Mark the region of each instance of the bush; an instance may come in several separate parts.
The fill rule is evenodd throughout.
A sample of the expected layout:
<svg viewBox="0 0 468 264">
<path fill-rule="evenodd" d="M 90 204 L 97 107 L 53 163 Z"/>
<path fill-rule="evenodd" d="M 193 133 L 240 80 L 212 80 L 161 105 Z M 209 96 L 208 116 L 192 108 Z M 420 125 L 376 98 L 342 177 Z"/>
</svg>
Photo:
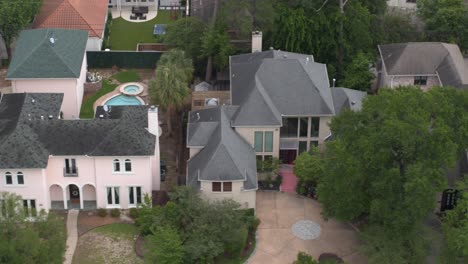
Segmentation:
<svg viewBox="0 0 468 264">
<path fill-rule="evenodd" d="M 131 208 L 129 211 L 129 215 L 132 219 L 136 219 L 138 217 L 139 213 L 138 209 L 136 208 Z"/>
<path fill-rule="evenodd" d="M 103 217 L 105 217 L 107 214 L 107 210 L 103 208 L 99 208 L 97 211 L 98 216 Z"/>
<path fill-rule="evenodd" d="M 315 261 L 312 257 L 304 252 L 299 252 L 297 256 L 297 260 L 292 263 L 295 264 L 319 264 L 319 262 Z"/>
<path fill-rule="evenodd" d="M 234 258 L 240 258 L 243 251 L 246 245 L 248 236 L 248 230 L 246 227 L 242 227 L 238 229 L 238 230 L 230 239 L 226 244 L 225 248 L 225 252 L 229 254 Z"/>
<path fill-rule="evenodd" d="M 119 209 L 115 208 L 110 211 L 110 215 L 113 217 L 119 217 L 121 213 Z"/>
</svg>

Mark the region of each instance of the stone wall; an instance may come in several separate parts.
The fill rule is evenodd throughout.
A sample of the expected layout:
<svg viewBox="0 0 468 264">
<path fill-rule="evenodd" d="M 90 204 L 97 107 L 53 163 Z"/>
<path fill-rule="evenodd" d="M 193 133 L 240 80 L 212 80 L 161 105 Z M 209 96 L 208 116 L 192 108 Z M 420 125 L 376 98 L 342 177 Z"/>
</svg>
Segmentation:
<svg viewBox="0 0 468 264">
<path fill-rule="evenodd" d="M 102 85 L 102 81 L 101 81 L 93 83 L 87 82 L 84 83 L 84 93 L 92 93 L 97 92 L 100 88 L 101 90 Z"/>
</svg>

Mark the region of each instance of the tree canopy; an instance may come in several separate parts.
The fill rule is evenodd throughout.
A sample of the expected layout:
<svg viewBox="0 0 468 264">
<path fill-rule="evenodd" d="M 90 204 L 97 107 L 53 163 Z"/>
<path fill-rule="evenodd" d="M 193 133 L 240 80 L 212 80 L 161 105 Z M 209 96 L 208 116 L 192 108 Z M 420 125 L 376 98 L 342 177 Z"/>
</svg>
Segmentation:
<svg viewBox="0 0 468 264">
<path fill-rule="evenodd" d="M 41 0 L 32 0 L 28 1 L 20 0 L 0 0 L 0 34 L 3 38 L 5 42 L 7 49 L 9 57 L 11 56 L 11 44 L 14 38 L 18 36 L 19 32 L 25 28 L 28 24 L 32 22 L 34 16 L 37 12 L 42 2 Z"/>
<path fill-rule="evenodd" d="M 368 225 L 365 237 L 368 242 L 368 252 L 373 263 L 418 263 L 423 256 L 421 248 L 423 240 L 420 235 L 423 220 L 434 207 L 434 195 L 448 185 L 445 174 L 446 168 L 451 168 L 468 141 L 468 118 L 465 114 L 468 110 L 468 92 L 447 87 L 434 88 L 426 93 L 415 87 L 402 87 L 395 89 L 382 89 L 377 96 L 367 97 L 360 112 L 345 111 L 333 119 L 330 126 L 334 140 L 326 144 L 326 154 L 323 160 L 323 174 L 319 177 L 318 196 L 323 205 L 325 216 L 333 216 L 342 220 L 367 219 Z"/>
<path fill-rule="evenodd" d="M 0 192 L 0 263 L 11 264 L 36 263 L 46 263 L 59 264 L 63 263 L 66 244 L 66 232 L 64 222 L 52 213 L 38 212 L 37 216 L 34 221 L 28 220 L 24 213 L 23 206 L 23 202 L 21 197 L 11 193 Z"/>
</svg>

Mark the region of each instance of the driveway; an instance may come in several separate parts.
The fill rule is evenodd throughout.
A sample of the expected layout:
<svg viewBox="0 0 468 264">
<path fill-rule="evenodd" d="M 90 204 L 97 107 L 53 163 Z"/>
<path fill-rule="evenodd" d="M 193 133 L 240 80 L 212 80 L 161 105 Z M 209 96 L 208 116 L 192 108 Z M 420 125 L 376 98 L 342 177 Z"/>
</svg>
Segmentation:
<svg viewBox="0 0 468 264">
<path fill-rule="evenodd" d="M 332 253 L 337 255 L 343 259 L 347 264 L 358 264 L 367 263 L 366 258 L 357 252 L 359 244 L 356 231 L 348 224 L 339 222 L 333 219 L 324 222 L 321 216 L 321 206 L 317 201 L 289 193 L 257 191 L 257 203 L 256 201 L 257 215 L 261 219 L 261 223 L 257 231 L 257 243 L 256 250 L 249 260 L 248 264 L 259 264 L 263 263 L 274 264 L 279 264 L 292 263 L 297 257 L 298 251 L 303 251 L 311 255 L 316 259 L 323 253 Z M 320 234 L 314 233 L 319 236 L 310 240 L 304 240 L 294 235 L 292 230 L 292 226 L 301 220 L 310 220 L 320 226 Z M 305 228 L 306 233 L 312 230 Z"/>
</svg>

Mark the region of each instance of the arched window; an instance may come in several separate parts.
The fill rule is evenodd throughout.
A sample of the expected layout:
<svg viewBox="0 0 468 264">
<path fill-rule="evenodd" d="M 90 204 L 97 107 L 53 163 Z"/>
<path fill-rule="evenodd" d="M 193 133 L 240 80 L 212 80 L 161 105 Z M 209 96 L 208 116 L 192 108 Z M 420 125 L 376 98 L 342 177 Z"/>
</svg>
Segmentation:
<svg viewBox="0 0 468 264">
<path fill-rule="evenodd" d="M 21 172 L 17 172 L 17 184 L 20 185 L 24 185 L 24 174 Z"/>
<path fill-rule="evenodd" d="M 132 167 L 131 160 L 129 159 L 125 159 L 125 172 L 130 172 L 132 171 Z"/>
<path fill-rule="evenodd" d="M 6 172 L 5 175 L 5 181 L 7 185 L 13 185 L 13 180 L 11 172 Z"/>
<path fill-rule="evenodd" d="M 113 162 L 113 168 L 114 172 L 120 172 L 120 163 L 119 159 L 114 159 Z"/>
</svg>

